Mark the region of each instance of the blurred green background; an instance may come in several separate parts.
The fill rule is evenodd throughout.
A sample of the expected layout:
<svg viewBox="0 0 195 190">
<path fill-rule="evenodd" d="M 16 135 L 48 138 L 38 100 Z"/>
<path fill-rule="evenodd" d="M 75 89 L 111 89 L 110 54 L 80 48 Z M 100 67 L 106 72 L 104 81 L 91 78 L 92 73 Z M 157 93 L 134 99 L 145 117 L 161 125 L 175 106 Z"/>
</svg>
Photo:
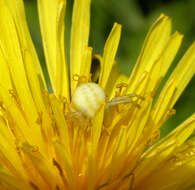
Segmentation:
<svg viewBox="0 0 195 190">
<path fill-rule="evenodd" d="M 94 53 L 98 53 L 102 54 L 105 41 L 115 21 L 123 25 L 122 35 L 118 52 L 116 59 L 120 65 L 120 71 L 125 74 L 129 75 L 135 63 L 141 49 L 142 44 L 150 26 L 161 13 L 164 13 L 172 19 L 173 27 L 173 31 L 177 30 L 184 35 L 183 43 L 171 68 L 165 79 L 166 80 L 177 63 L 192 42 L 195 41 L 195 0 L 120 0 L 92 0 L 90 44 L 94 49 Z M 195 104 L 195 77 L 194 77 L 175 106 L 177 113 L 166 123 L 162 129 L 162 136 L 166 135 L 166 134 L 178 125 L 194 112 Z M 45 72 L 46 72 L 39 25 L 38 20 L 38 16 L 36 6 L 36 0 L 25 0 L 25 5 L 28 23 L 32 37 Z M 71 21 L 71 17 L 73 0 L 67 0 L 66 23 L 66 34 L 67 42 L 69 42 L 69 38 Z M 67 50 L 70 47 L 67 43 Z"/>
</svg>

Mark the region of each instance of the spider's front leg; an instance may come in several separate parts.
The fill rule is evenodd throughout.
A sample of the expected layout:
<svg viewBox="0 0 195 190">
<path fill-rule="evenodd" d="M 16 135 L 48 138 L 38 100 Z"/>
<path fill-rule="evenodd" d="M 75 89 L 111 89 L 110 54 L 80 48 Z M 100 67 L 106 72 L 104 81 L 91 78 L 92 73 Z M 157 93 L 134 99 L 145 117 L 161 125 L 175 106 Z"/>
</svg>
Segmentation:
<svg viewBox="0 0 195 190">
<path fill-rule="evenodd" d="M 107 102 L 106 107 L 106 109 L 109 109 L 110 107 L 119 105 L 123 104 L 127 104 L 131 103 L 136 106 L 139 107 L 140 107 L 138 103 L 137 104 L 137 100 L 141 99 L 141 100 L 145 99 L 141 96 L 136 94 L 127 94 L 129 95 L 115 97 L 111 100 Z M 136 98 L 134 101 L 133 98 Z"/>
<path fill-rule="evenodd" d="M 131 105 L 138 107 L 136 108 L 140 108 L 140 105 L 138 104 L 138 100 L 142 100 L 145 99 L 141 96 L 136 94 L 130 94 L 123 96 L 119 96 L 115 97 L 109 101 L 107 101 L 105 109 L 105 116 L 104 123 L 105 127 L 110 125 L 111 121 L 113 121 L 113 118 L 112 118 L 116 112 L 120 112 L 119 106 L 121 105 L 128 104 L 133 104 Z"/>
</svg>

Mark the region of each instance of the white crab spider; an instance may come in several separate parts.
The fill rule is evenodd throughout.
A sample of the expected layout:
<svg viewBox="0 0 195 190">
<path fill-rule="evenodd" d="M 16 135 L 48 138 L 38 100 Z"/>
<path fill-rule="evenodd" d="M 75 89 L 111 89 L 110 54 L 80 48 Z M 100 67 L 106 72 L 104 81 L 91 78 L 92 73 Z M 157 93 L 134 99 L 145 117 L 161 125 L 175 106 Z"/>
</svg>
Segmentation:
<svg viewBox="0 0 195 190">
<path fill-rule="evenodd" d="M 105 102 L 106 100 L 106 96 L 103 88 L 97 84 L 92 82 L 88 82 L 90 83 L 84 83 L 77 87 L 74 93 L 72 98 L 72 102 L 74 106 L 77 110 L 78 111 L 91 118 L 92 117 L 94 116 L 98 108 L 98 106 L 101 102 Z M 130 94 L 130 95 L 116 97 L 114 98 L 110 101 L 106 102 L 106 108 L 104 109 L 108 109 L 111 105 L 112 106 L 120 104 L 130 103 L 134 102 L 129 98 L 133 97 L 137 97 L 140 98 L 139 96 L 134 94 Z"/>
</svg>

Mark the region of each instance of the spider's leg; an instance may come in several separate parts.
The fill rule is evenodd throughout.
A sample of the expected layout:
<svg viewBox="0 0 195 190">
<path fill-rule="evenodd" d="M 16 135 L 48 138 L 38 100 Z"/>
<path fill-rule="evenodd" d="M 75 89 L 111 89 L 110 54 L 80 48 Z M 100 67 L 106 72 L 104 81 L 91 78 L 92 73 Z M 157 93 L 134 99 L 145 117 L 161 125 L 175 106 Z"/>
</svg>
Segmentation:
<svg viewBox="0 0 195 190">
<path fill-rule="evenodd" d="M 110 101 L 108 101 L 106 105 L 106 109 L 111 108 L 109 107 L 116 106 L 122 104 L 129 104 L 130 103 L 138 107 L 140 107 L 139 104 L 135 103 L 137 102 L 130 99 L 126 99 L 128 98 L 122 96 L 120 97 L 115 98 Z"/>
<path fill-rule="evenodd" d="M 122 100 L 127 99 L 135 98 L 143 100 L 144 98 L 142 96 L 135 94 L 127 94 L 129 95 L 122 96 L 118 96 L 113 98 L 111 101 L 118 101 Z"/>
</svg>

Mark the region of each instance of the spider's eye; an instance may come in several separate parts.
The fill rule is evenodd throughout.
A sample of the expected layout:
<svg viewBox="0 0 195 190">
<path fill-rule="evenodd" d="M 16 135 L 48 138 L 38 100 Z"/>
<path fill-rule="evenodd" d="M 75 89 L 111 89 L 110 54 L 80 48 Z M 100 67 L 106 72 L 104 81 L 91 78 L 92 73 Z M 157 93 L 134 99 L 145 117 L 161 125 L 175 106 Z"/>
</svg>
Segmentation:
<svg viewBox="0 0 195 190">
<path fill-rule="evenodd" d="M 77 110 L 90 117 L 93 117 L 97 109 L 100 102 L 105 101 L 106 97 L 105 94 L 104 89 L 97 84 L 95 83 L 86 83 L 77 87 L 73 95 L 72 100 L 73 104 Z"/>
</svg>

